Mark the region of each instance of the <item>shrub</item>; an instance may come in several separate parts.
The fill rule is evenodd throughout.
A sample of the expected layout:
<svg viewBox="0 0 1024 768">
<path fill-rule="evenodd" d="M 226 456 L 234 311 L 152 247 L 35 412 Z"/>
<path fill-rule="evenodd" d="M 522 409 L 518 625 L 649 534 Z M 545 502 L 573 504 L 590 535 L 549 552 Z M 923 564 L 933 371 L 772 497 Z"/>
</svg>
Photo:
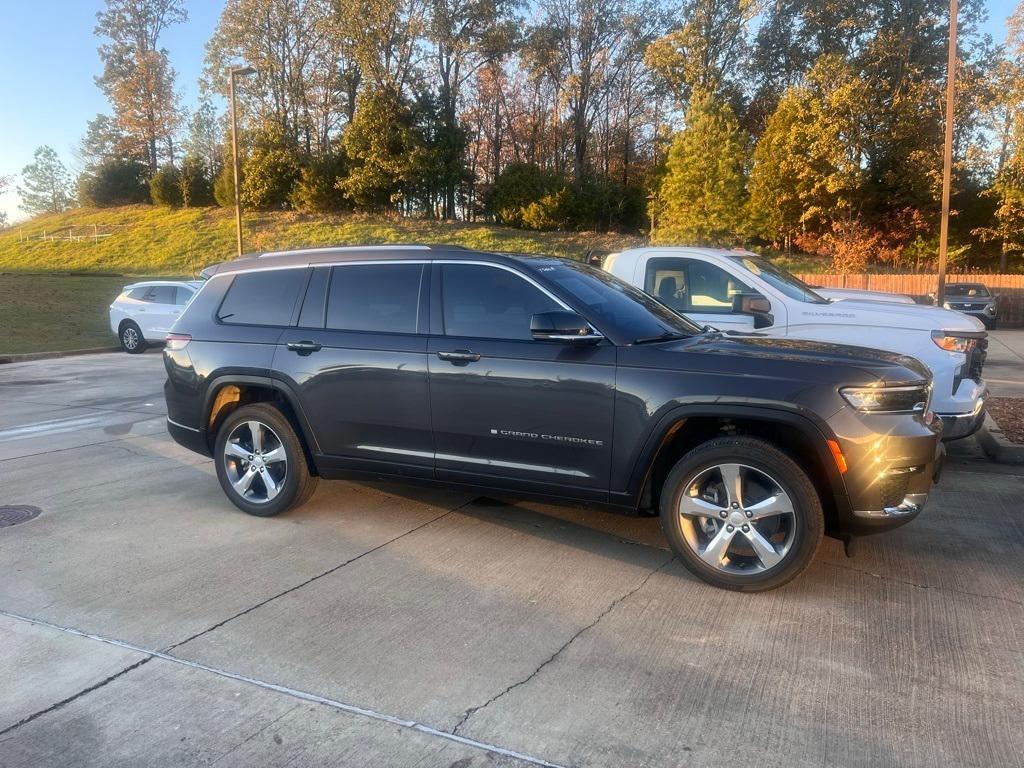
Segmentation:
<svg viewBox="0 0 1024 768">
<path fill-rule="evenodd" d="M 180 207 L 183 201 L 180 186 L 180 176 L 178 170 L 171 165 L 166 165 L 161 168 L 150 178 L 149 183 L 150 196 L 154 204 L 169 207 Z"/>
<path fill-rule="evenodd" d="M 145 180 L 145 167 L 134 161 L 108 160 L 84 172 L 78 179 L 78 197 L 82 204 L 97 207 L 109 207 L 150 202 L 150 191 Z"/>
<path fill-rule="evenodd" d="M 526 163 L 514 163 L 507 166 L 499 175 L 490 192 L 488 206 L 498 222 L 517 227 L 524 227 L 524 213 L 531 204 L 538 203 L 546 196 L 564 187 L 564 179 L 535 165 Z M 530 218 L 537 223 L 545 218 L 540 210 L 535 210 Z M 548 205 L 542 205 L 541 209 L 550 208 L 550 200 Z"/>
<path fill-rule="evenodd" d="M 220 206 L 225 207 L 233 207 L 235 203 L 234 194 L 233 168 L 230 162 L 224 164 L 214 182 L 213 189 L 213 194 L 215 202 Z"/>
<path fill-rule="evenodd" d="M 287 206 L 294 185 L 299 177 L 300 166 L 297 148 L 287 139 L 279 126 L 272 124 L 265 124 L 253 133 L 251 149 L 243 162 L 244 173 L 241 182 L 241 192 L 243 203 L 248 207 L 258 209 L 277 209 Z"/>
<path fill-rule="evenodd" d="M 345 156 L 339 152 L 327 157 L 311 161 L 301 169 L 300 176 L 293 189 L 290 200 L 292 207 L 299 211 L 309 213 L 334 212 L 351 208 L 339 187 L 339 183 L 346 175 L 347 165 Z"/>
<path fill-rule="evenodd" d="M 200 158 L 192 156 L 185 159 L 179 174 L 178 185 L 182 204 L 186 207 L 208 206 L 213 202 L 213 192 L 211 183 L 208 177 L 205 165 Z"/>
</svg>

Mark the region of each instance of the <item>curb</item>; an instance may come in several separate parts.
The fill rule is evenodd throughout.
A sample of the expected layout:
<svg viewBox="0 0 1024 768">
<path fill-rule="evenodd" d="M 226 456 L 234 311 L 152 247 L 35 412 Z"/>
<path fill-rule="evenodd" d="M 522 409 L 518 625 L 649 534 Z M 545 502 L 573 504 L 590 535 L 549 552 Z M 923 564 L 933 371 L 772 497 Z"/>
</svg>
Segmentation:
<svg viewBox="0 0 1024 768">
<path fill-rule="evenodd" d="M 121 346 L 111 346 L 64 351 L 0 355 L 0 364 L 5 364 L 39 360 L 43 360 L 60 358 L 79 355 L 94 354 L 117 352 L 121 350 Z"/>
<path fill-rule="evenodd" d="M 984 423 L 975 436 L 978 443 L 989 459 L 997 463 L 1015 465 L 1024 465 L 1024 445 L 1012 443 L 1004 437 L 1003 433 L 991 416 L 987 414 Z"/>
</svg>

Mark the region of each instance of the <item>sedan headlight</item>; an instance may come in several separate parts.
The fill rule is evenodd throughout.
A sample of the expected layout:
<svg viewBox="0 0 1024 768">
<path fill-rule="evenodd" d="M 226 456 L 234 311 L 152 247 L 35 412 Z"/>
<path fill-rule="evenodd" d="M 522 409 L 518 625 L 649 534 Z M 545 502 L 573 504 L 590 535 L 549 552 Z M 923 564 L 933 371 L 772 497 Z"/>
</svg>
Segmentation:
<svg viewBox="0 0 1024 768">
<path fill-rule="evenodd" d="M 965 354 L 971 351 L 976 342 L 975 338 L 939 330 L 935 330 L 931 332 L 931 337 L 933 341 L 937 346 L 946 351 L 963 353 Z"/>
<path fill-rule="evenodd" d="M 930 400 L 931 384 L 920 385 L 885 387 L 881 386 L 871 387 L 848 387 L 840 389 L 840 393 L 849 404 L 859 411 L 873 413 L 908 413 L 927 412 Z"/>
</svg>

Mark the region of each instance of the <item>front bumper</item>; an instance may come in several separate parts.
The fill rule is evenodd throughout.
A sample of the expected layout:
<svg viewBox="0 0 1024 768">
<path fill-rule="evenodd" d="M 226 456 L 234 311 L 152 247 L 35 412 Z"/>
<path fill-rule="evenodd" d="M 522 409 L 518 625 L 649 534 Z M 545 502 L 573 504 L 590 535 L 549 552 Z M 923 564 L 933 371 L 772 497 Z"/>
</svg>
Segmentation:
<svg viewBox="0 0 1024 768">
<path fill-rule="evenodd" d="M 978 408 L 975 412 L 959 414 L 937 414 L 943 423 L 943 440 L 947 441 L 965 438 L 977 432 L 984 423 L 986 412 L 983 398 L 978 404 Z"/>
<path fill-rule="evenodd" d="M 862 535 L 885 531 L 904 525 L 918 516 L 923 509 L 928 498 L 931 486 L 939 481 L 945 459 L 945 448 L 940 442 L 937 447 L 934 460 L 917 471 L 900 475 L 894 475 L 882 480 L 882 504 L 877 508 L 863 510 L 853 509 L 851 522 L 848 526 L 848 533 Z"/>
</svg>

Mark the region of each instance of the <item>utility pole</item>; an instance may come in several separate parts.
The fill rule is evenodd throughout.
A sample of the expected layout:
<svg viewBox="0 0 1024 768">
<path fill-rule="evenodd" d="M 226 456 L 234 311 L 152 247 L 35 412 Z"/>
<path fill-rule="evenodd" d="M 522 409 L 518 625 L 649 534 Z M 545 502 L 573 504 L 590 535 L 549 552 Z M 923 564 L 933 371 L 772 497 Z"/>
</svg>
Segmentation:
<svg viewBox="0 0 1024 768">
<path fill-rule="evenodd" d="M 257 71 L 253 68 L 248 66 L 229 69 L 229 96 L 231 119 L 232 151 L 236 226 L 237 254 L 240 258 L 243 252 L 240 189 L 240 177 L 237 138 L 237 119 L 235 97 L 235 77 L 253 74 Z"/>
<path fill-rule="evenodd" d="M 956 61 L 957 55 L 957 30 L 958 0 L 950 0 L 946 104 L 944 150 L 938 267 L 937 306 L 941 307 L 944 301 L 947 261 L 949 216 L 951 187 L 952 155 Z"/>
</svg>

